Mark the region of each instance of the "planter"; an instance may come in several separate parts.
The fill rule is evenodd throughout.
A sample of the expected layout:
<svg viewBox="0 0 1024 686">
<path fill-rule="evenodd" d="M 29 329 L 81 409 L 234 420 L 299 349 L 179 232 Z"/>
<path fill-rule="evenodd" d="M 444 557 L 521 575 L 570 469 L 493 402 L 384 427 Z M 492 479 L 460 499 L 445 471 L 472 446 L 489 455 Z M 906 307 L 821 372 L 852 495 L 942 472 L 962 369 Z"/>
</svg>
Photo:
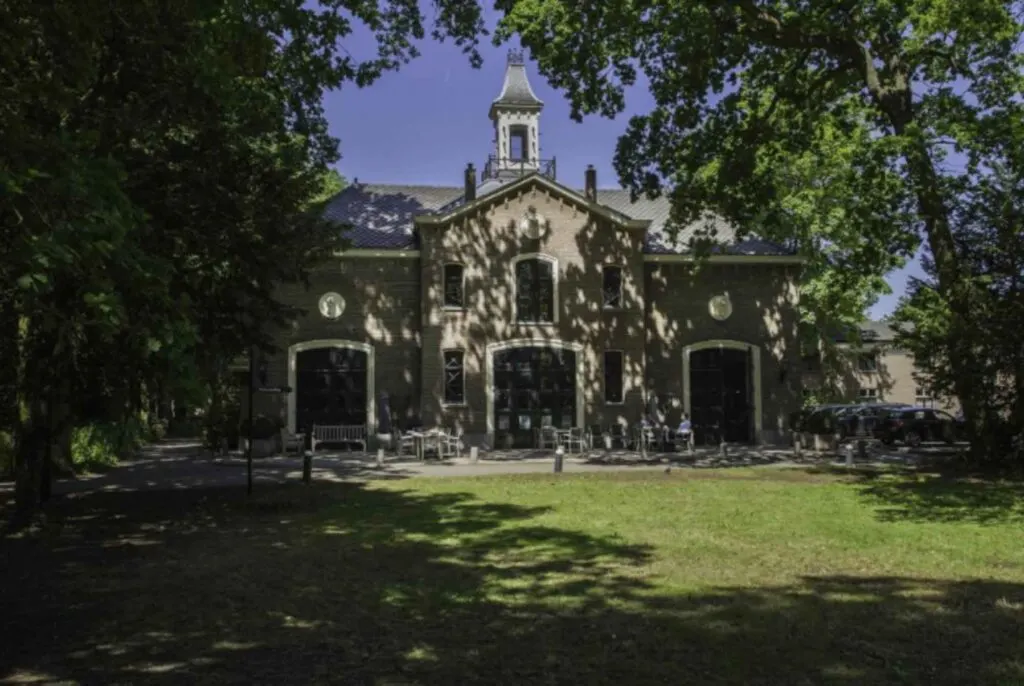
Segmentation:
<svg viewBox="0 0 1024 686">
<path fill-rule="evenodd" d="M 821 434 L 803 433 L 798 435 L 800 441 L 803 449 L 818 452 L 826 452 L 835 450 L 838 446 L 838 441 L 836 436 L 832 434 Z"/>
<path fill-rule="evenodd" d="M 258 458 L 267 457 L 276 454 L 279 450 L 278 441 L 275 437 L 268 439 L 254 439 L 252 454 L 253 458 Z M 248 447 L 248 439 L 244 438 L 240 440 L 240 446 L 244 455 Z"/>
</svg>

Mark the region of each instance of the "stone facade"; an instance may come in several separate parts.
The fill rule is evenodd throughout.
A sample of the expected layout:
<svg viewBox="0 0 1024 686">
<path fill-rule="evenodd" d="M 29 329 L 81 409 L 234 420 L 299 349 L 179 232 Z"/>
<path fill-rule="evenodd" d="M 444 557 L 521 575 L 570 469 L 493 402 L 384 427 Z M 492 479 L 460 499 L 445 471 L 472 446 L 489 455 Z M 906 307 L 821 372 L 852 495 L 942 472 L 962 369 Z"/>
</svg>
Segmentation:
<svg viewBox="0 0 1024 686">
<path fill-rule="evenodd" d="M 365 390 L 367 433 L 375 433 L 380 395 L 386 392 L 398 424 L 416 418 L 426 425 L 463 429 L 470 443 L 493 444 L 495 433 L 495 355 L 500 351 L 524 347 L 573 351 L 576 383 L 572 424 L 582 427 L 636 424 L 645 413 L 671 425 L 697 410 L 689 363 L 701 351 L 728 349 L 747 376 L 734 384 L 732 406 L 749 415 L 749 440 L 769 443 L 783 439 L 788 415 L 799 407 L 801 393 L 796 319 L 800 260 L 779 247 L 759 240 L 736 241 L 725 224 L 717 228 L 721 244 L 708 260 L 696 260 L 687 241 L 695 227 L 668 235 L 668 200 L 632 199 L 626 191 L 598 189 L 595 171 L 588 169 L 581 192 L 554 179 L 554 163 L 537 159 L 536 143 L 541 104 L 529 87 L 521 61 L 509 63 L 502 95 L 490 107 L 498 144 L 479 181 L 471 166 L 462 187 L 352 185 L 328 205 L 327 217 L 351 227 L 347 236 L 353 246 L 316 271 L 310 289 L 282 288 L 280 299 L 308 310 L 290 330 L 278 332 L 279 355 L 269 364 L 267 384 L 292 386 L 289 396 L 258 395 L 256 412 L 278 417 L 296 431 L 298 398 L 305 391 L 298 382 L 296 360 L 303 350 L 343 348 L 365 353 L 369 369 Z M 541 259 L 554 272 L 553 322 L 526 322 L 517 317 L 516 265 L 523 259 Z M 463 402 L 445 404 L 445 351 L 462 352 Z M 622 402 L 606 402 L 604 367 L 606 350 L 622 352 Z M 510 121 L 527 128 L 529 159 L 508 160 L 504 141 Z M 445 265 L 462 265 L 462 305 L 445 307 Z M 604 267 L 617 267 L 621 274 L 621 302 L 605 306 Z M 320 312 L 321 296 L 337 293 L 336 307 Z M 712 317 L 711 299 L 723 310 Z"/>
</svg>

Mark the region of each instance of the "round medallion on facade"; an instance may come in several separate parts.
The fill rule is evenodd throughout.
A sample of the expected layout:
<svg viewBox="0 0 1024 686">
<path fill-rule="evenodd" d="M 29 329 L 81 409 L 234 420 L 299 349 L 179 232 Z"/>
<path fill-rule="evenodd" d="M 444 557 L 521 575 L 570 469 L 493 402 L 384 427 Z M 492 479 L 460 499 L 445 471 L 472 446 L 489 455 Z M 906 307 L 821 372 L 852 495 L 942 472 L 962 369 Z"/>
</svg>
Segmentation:
<svg viewBox="0 0 1024 686">
<path fill-rule="evenodd" d="M 712 297 L 709 301 L 709 311 L 711 316 L 718 321 L 723 321 L 729 318 L 732 313 L 732 304 L 727 294 L 721 294 Z"/>
<path fill-rule="evenodd" d="M 335 292 L 329 292 L 322 295 L 319 301 L 319 311 L 324 318 L 333 320 L 339 318 L 344 311 L 345 307 L 345 300 L 341 295 Z"/>
</svg>

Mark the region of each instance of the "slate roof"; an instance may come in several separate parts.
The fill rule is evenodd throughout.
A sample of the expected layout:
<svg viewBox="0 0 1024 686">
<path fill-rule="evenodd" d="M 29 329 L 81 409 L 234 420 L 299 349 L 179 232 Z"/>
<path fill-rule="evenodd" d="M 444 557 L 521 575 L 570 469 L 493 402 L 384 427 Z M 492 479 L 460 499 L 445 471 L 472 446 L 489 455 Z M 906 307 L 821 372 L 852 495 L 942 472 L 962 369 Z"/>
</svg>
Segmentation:
<svg viewBox="0 0 1024 686">
<path fill-rule="evenodd" d="M 510 52 L 501 93 L 492 103 L 492 113 L 495 105 L 518 107 L 525 107 L 538 108 L 543 106 L 543 102 L 533 92 L 529 82 L 521 52 Z"/>
<path fill-rule="evenodd" d="M 896 332 L 889 324 L 883 321 L 877 321 L 865 320 L 858 325 L 861 341 L 865 343 L 886 342 L 891 342 L 895 340 Z M 841 331 L 832 335 L 836 342 L 852 342 L 853 336 Z"/>
<path fill-rule="evenodd" d="M 412 220 L 417 215 L 451 211 L 463 203 L 463 187 L 450 187 L 356 183 L 347 187 L 330 201 L 325 210 L 326 218 L 351 227 L 346 236 L 353 248 L 378 249 L 414 249 L 418 247 Z M 713 253 L 762 256 L 788 255 L 793 253 L 777 245 L 756 238 L 733 244 L 735 233 L 723 219 L 712 217 L 696 222 L 683 230 L 674 241 L 669 240 L 664 228 L 669 216 L 669 202 L 667 198 L 650 199 L 642 198 L 631 204 L 629 191 L 618 189 L 604 189 L 597 191 L 599 203 L 630 218 L 650 220 L 651 224 L 646 237 L 645 252 L 652 254 L 684 254 L 689 252 L 688 240 L 699 228 L 710 225 L 717 229 L 717 238 L 722 245 L 715 247 Z M 478 198 L 500 188 L 505 184 L 489 182 L 478 189 Z"/>
</svg>

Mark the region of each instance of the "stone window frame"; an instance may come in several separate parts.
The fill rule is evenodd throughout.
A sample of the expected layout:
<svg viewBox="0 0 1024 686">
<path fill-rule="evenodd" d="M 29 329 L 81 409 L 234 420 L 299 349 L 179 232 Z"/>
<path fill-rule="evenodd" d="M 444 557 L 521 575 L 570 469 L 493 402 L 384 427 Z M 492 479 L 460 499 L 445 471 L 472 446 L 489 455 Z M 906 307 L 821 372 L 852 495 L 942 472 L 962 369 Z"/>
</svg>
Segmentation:
<svg viewBox="0 0 1024 686">
<path fill-rule="evenodd" d="M 602 397 L 603 401 L 606 406 L 621 406 L 625 404 L 626 390 L 626 359 L 624 350 L 620 349 L 605 349 L 602 354 Z M 620 400 L 616 401 L 612 401 L 608 399 L 608 381 L 607 363 L 609 353 L 618 354 L 620 359 L 620 378 L 619 382 Z"/>
<path fill-rule="evenodd" d="M 858 389 L 858 400 L 865 403 L 877 403 L 883 401 L 878 389 L 873 387 L 863 387 Z"/>
<path fill-rule="evenodd" d="M 461 348 L 447 348 L 442 351 L 441 357 L 442 375 L 442 407 L 465 407 L 467 403 L 466 396 L 466 351 Z M 448 395 L 448 356 L 451 354 L 456 354 L 460 356 L 459 362 L 461 374 L 461 399 L 457 400 L 449 400 Z"/>
<path fill-rule="evenodd" d="M 377 426 L 377 405 L 375 380 L 376 368 L 375 345 L 350 339 L 330 338 L 328 339 L 313 339 L 295 343 L 289 346 L 287 352 L 287 366 L 288 384 L 293 391 L 287 394 L 286 406 L 288 430 L 292 433 L 296 433 L 297 405 L 298 386 L 297 381 L 297 354 L 311 349 L 331 348 L 351 349 L 363 352 L 367 355 L 367 403 L 366 412 L 368 433 L 375 433 Z"/>
<path fill-rule="evenodd" d="M 625 268 L 619 264 L 603 264 L 601 271 L 602 283 L 601 281 L 602 307 L 603 310 L 619 311 L 625 309 Z M 618 304 L 609 304 L 608 299 L 608 294 L 605 287 L 606 274 L 610 270 L 617 270 L 619 279 L 618 294 L 617 293 Z"/>
<path fill-rule="evenodd" d="M 465 264 L 455 261 L 445 262 L 442 268 L 442 308 L 447 311 L 461 311 L 466 309 L 466 268 Z M 456 305 L 447 303 L 448 271 L 450 267 L 457 267 L 460 271 L 460 304 Z"/>
<path fill-rule="evenodd" d="M 522 325 L 554 325 L 559 323 L 560 305 L 560 279 L 559 260 L 553 256 L 543 253 L 523 253 L 515 257 L 511 262 L 512 323 Z M 551 265 L 552 277 L 552 321 L 519 320 L 518 313 L 518 303 L 519 299 L 517 269 L 519 263 L 528 260 L 537 260 L 547 262 Z"/>
<path fill-rule="evenodd" d="M 857 354 L 857 371 L 861 373 L 878 373 L 880 364 L 880 356 L 877 350 L 871 351 L 862 351 Z"/>
</svg>

